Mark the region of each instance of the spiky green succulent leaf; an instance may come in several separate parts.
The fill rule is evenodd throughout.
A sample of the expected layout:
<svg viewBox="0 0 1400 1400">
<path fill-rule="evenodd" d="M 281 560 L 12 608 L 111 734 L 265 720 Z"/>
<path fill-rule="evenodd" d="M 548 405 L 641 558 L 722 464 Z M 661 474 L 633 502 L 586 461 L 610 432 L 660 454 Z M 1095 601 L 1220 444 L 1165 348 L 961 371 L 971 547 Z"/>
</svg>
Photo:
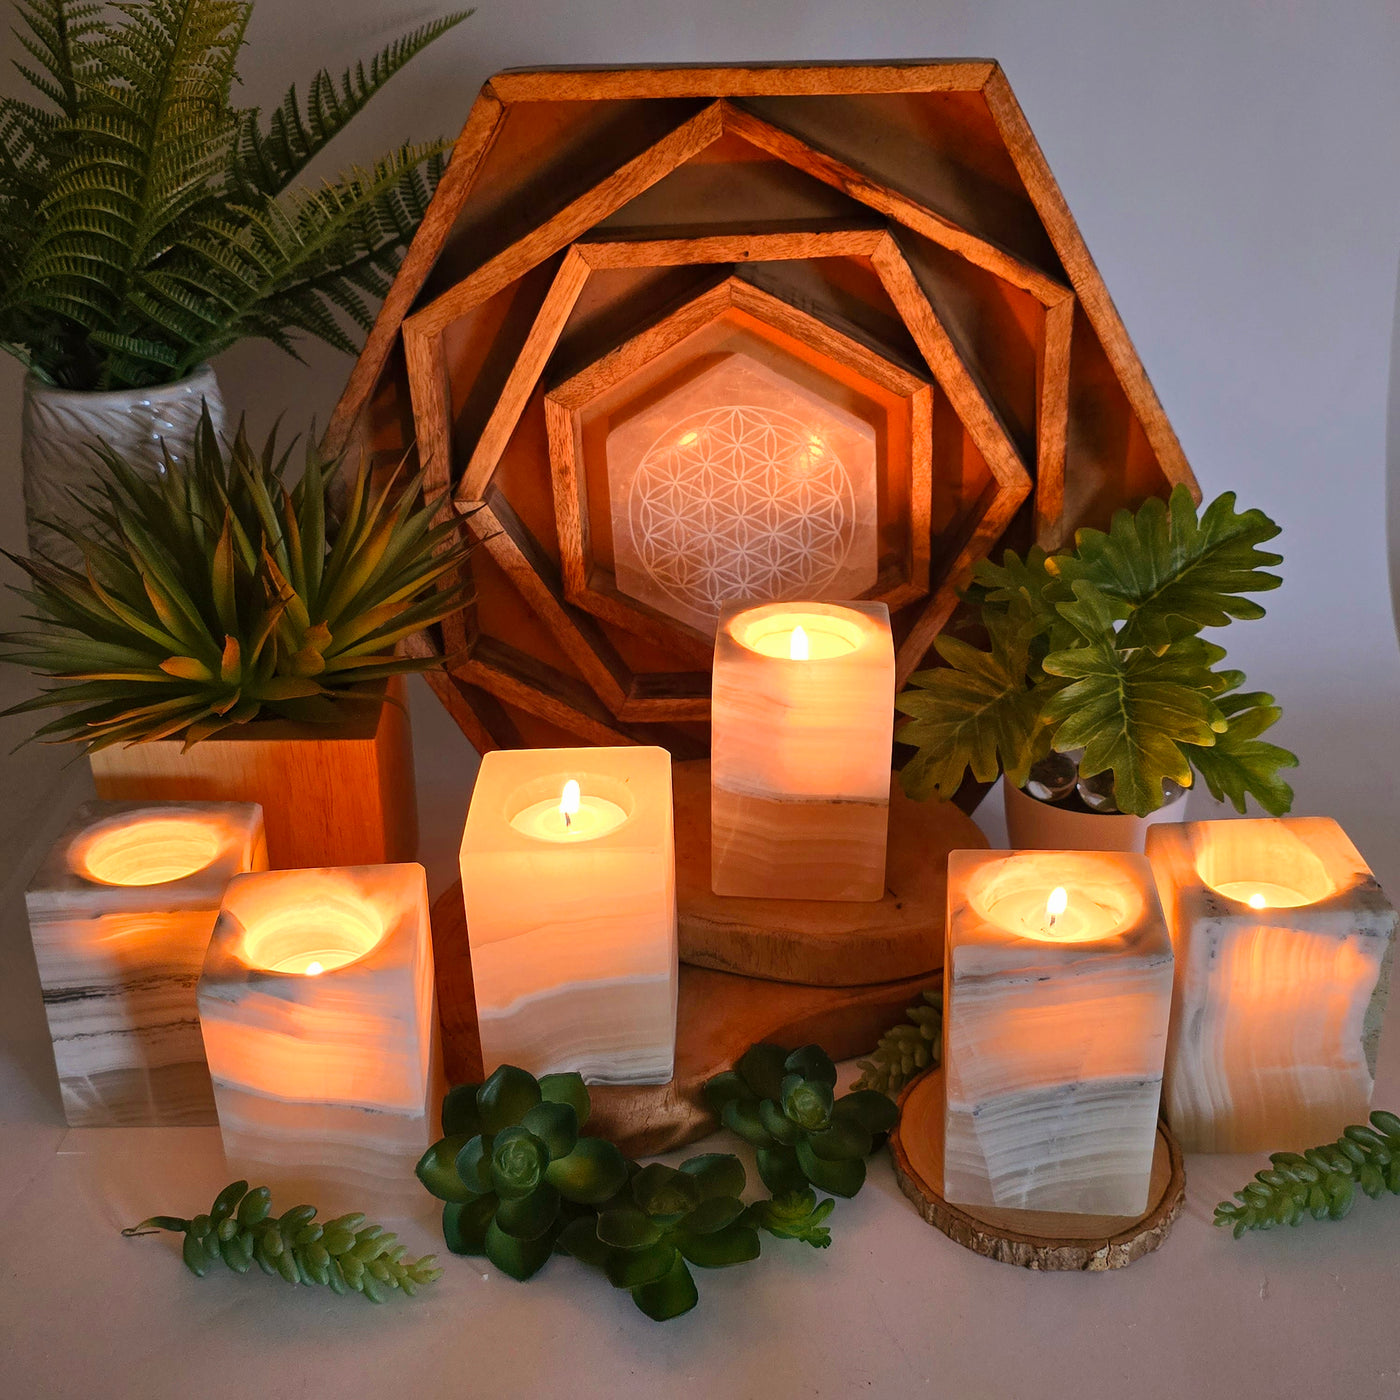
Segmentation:
<svg viewBox="0 0 1400 1400">
<path fill-rule="evenodd" d="M 169 459 L 162 476 L 147 481 L 106 448 L 100 452 L 106 472 L 99 490 L 76 503 L 73 520 L 52 522 L 84 555 L 82 572 L 41 558 L 16 560 L 34 583 L 24 596 L 35 605 L 39 630 L 0 637 L 0 659 L 26 666 L 55 683 L 13 713 L 54 708 L 62 714 L 39 732 L 91 749 L 177 736 L 189 745 L 266 716 L 320 724 L 341 720 L 348 706 L 376 704 L 383 679 L 435 663 L 394 654 L 397 641 L 443 618 L 463 601 L 461 542 L 432 528 L 416 481 L 391 480 L 372 491 L 368 466 L 362 464 L 351 483 L 352 512 L 328 528 L 326 493 L 339 468 L 308 445 L 306 471 L 297 489 L 284 485 L 287 455 L 278 452 L 275 432 L 259 453 L 240 429 L 226 448 L 219 444 L 206 411 L 187 460 Z"/>
</svg>

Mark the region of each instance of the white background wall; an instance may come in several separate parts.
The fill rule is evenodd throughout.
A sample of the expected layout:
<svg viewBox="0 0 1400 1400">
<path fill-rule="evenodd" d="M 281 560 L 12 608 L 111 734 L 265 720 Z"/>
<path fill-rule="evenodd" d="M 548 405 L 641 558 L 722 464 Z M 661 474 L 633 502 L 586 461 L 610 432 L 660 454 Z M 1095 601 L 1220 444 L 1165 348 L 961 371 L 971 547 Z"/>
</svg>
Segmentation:
<svg viewBox="0 0 1400 1400">
<path fill-rule="evenodd" d="M 456 133 L 482 80 L 500 67 L 542 64 L 977 55 L 1001 60 L 1053 167 L 1207 494 L 1231 488 L 1282 523 L 1286 586 L 1266 600 L 1270 616 L 1223 637 L 1255 687 L 1274 690 L 1287 711 L 1276 737 L 1300 753 L 1297 811 L 1337 814 L 1392 889 L 1399 891 L 1400 676 L 1386 570 L 1386 432 L 1400 247 L 1400 9 L 1393 0 L 1176 0 L 1168 5 L 1097 0 L 871 0 L 485 0 L 475 17 L 415 63 L 343 138 L 334 163 L 371 157 L 402 138 Z M 379 0 L 259 0 L 242 66 L 248 100 L 269 103 L 322 64 L 338 69 L 434 13 L 436 7 Z M 314 346 L 301 367 L 262 344 L 234 349 L 218 365 L 228 403 L 263 428 L 283 409 L 297 426 L 328 416 L 350 364 Z M 19 373 L 0 369 L 0 544 L 17 548 L 23 537 L 18 470 Z M 458 783 L 470 758 L 433 714 L 420 709 L 418 744 L 452 755 L 419 773 Z M 1400 425 L 1392 431 L 1393 476 L 1400 482 Z M 1400 372 L 1396 373 L 1392 416 L 1400 420 Z M 18 51 L 7 33 L 0 52 Z"/>
</svg>

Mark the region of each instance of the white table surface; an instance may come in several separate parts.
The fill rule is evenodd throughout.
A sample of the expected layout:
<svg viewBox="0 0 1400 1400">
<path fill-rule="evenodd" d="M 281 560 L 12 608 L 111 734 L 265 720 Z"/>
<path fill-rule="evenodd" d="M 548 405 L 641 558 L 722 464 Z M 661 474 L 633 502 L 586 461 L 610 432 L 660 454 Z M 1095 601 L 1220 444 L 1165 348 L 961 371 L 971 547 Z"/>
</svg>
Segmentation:
<svg viewBox="0 0 1400 1400">
<path fill-rule="evenodd" d="M 152 1213 L 197 1214 L 228 1180 L 216 1129 L 69 1130 L 64 1125 L 22 906 L 23 870 L 12 869 L 8 896 L 0 904 L 0 1399 L 95 1397 L 452 1397 L 604 1397 L 710 1395 L 741 1399 L 856 1396 L 1019 1397 L 1364 1400 L 1400 1396 L 1400 1199 L 1360 1200 L 1346 1221 L 1233 1239 L 1211 1226 L 1212 1206 L 1263 1164 L 1263 1159 L 1188 1157 L 1186 1207 L 1164 1247 L 1126 1270 L 1102 1275 L 1040 1275 L 977 1258 L 923 1223 L 899 1192 L 885 1153 L 874 1160 L 865 1192 L 835 1209 L 829 1250 L 765 1238 L 761 1261 L 723 1271 L 696 1270 L 701 1304 L 683 1318 L 655 1325 L 594 1273 L 561 1256 L 526 1286 L 499 1275 L 484 1261 L 446 1256 L 446 1275 L 415 1299 L 380 1306 L 251 1274 L 243 1279 L 221 1269 L 198 1281 L 181 1266 L 176 1235 L 124 1240 L 118 1231 Z M 1376 1102 L 1400 1107 L 1400 1038 L 1390 1017 Z M 396 1225 L 413 1252 L 443 1251 L 431 1201 L 418 1217 Z M 421 723 L 419 765 L 424 811 L 442 810 L 448 778 L 425 769 Z M 431 831 L 425 852 L 440 886 L 447 840 Z M 699 1150 L 748 1150 L 722 1135 L 667 1160 Z"/>
</svg>

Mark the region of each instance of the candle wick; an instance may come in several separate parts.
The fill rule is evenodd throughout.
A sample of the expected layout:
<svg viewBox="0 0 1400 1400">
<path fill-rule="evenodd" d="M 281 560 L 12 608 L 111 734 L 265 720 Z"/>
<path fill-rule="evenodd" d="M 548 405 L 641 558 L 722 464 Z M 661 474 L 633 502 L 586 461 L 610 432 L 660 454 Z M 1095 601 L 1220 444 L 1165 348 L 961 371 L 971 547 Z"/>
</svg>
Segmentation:
<svg viewBox="0 0 1400 1400">
<path fill-rule="evenodd" d="M 566 830 L 571 829 L 572 823 L 572 818 L 570 813 L 566 809 L 563 814 Z"/>
</svg>

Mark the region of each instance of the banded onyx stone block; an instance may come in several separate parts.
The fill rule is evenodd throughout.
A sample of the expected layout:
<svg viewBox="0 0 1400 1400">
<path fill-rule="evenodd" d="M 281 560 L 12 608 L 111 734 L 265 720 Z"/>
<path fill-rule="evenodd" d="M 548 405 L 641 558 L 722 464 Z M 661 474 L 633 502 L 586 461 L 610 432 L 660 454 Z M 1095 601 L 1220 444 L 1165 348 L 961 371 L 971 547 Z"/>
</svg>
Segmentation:
<svg viewBox="0 0 1400 1400">
<path fill-rule="evenodd" d="M 488 1074 L 505 1062 L 537 1074 L 576 1071 L 595 1084 L 665 1084 L 673 1077 L 675 1051 L 678 959 L 673 803 L 670 754 L 657 746 L 496 751 L 483 756 L 459 851 L 484 1070 Z M 577 783 L 569 821 L 564 821 L 564 789 Z"/>
<path fill-rule="evenodd" d="M 887 606 L 881 603 L 834 604 L 806 602 L 727 607 L 721 612 L 714 657 L 712 720 L 712 888 L 717 895 L 761 898 L 875 901 L 884 894 L 896 663 Z"/>
<path fill-rule="evenodd" d="M 196 1007 L 196 985 L 226 885 L 238 874 L 267 868 L 262 812 L 256 804 L 93 802 L 80 807 L 35 874 L 26 892 L 26 907 L 67 1122 L 74 1127 L 213 1124 L 215 1113 Z"/>
<path fill-rule="evenodd" d="M 199 1009 L 225 1151 L 232 1171 L 271 1186 L 279 1199 L 312 1200 L 331 1212 L 370 1200 L 382 1211 L 410 1210 L 422 1199 L 413 1168 L 435 1134 L 434 1061 L 437 1025 L 426 879 L 420 864 L 403 864 L 329 869 L 275 871 L 241 877 L 229 884 L 197 990 Z"/>
<path fill-rule="evenodd" d="M 1090 1215 L 1137 1216 L 1147 1206 L 1172 990 L 1172 949 L 1146 858 L 1126 853 L 958 851 L 950 854 L 945 965 L 945 1197 L 950 1203 Z"/>
<path fill-rule="evenodd" d="M 1236 1152 L 1295 1150 L 1334 1138 L 1349 1124 L 1365 1121 L 1370 1105 L 1381 1024 L 1387 998 L 1397 912 L 1340 826 L 1327 817 L 1164 824 L 1149 831 L 1147 845 L 1176 952 L 1176 984 L 1164 1090 L 1165 1115 L 1187 1151 Z"/>
</svg>

